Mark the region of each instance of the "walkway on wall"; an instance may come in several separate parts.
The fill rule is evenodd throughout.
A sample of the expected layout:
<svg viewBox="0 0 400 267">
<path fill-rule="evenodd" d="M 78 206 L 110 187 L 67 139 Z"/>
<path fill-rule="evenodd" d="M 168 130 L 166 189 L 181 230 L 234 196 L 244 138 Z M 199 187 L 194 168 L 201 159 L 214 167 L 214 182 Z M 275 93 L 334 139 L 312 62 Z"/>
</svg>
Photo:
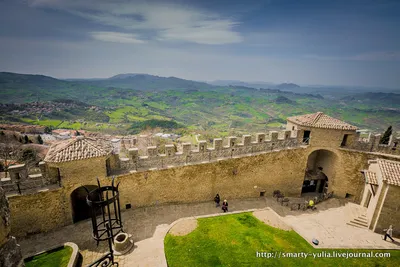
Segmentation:
<svg viewBox="0 0 400 267">
<path fill-rule="evenodd" d="M 216 208 L 214 202 L 209 202 L 188 204 L 162 205 L 128 210 L 122 213 L 122 217 L 125 231 L 133 236 L 135 243 L 142 240 L 142 244 L 152 240 L 153 235 L 156 233 L 157 226 L 163 227 L 172 223 L 180 218 L 218 213 L 222 212 L 220 208 Z M 50 247 L 66 242 L 73 242 L 77 244 L 83 257 L 83 266 L 85 266 L 98 258 L 107 251 L 106 242 L 102 242 L 97 248 L 96 243 L 91 236 L 91 222 L 87 220 L 61 228 L 55 231 L 47 233 L 34 235 L 25 239 L 18 239 L 18 242 L 21 246 L 24 257 L 45 250 Z M 289 207 L 284 207 L 271 198 L 255 198 L 257 199 L 228 200 L 229 204 L 229 211 L 239 211 L 251 209 L 260 209 L 270 207 L 280 215 L 286 218 L 307 218 L 307 216 L 313 216 L 345 206 L 345 200 L 331 199 L 318 205 L 318 212 L 309 211 L 290 211 Z M 125 261 L 128 257 L 117 257 L 121 267 L 126 266 L 131 266 Z M 158 242 L 162 242 L 161 238 Z"/>
</svg>

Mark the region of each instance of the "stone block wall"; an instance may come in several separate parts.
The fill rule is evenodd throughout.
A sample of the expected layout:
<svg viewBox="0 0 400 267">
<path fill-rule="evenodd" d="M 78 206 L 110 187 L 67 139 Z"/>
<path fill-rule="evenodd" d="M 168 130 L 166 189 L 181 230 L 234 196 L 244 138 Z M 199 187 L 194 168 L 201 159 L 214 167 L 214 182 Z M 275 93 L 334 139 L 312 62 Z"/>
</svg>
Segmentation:
<svg viewBox="0 0 400 267">
<path fill-rule="evenodd" d="M 182 151 L 175 151 L 174 145 L 165 145 L 165 154 L 158 154 L 159 148 L 155 146 L 148 147 L 145 153 L 136 152 L 134 153 L 129 152 L 129 163 L 125 158 L 121 168 L 128 170 L 130 166 L 139 171 L 143 171 L 156 168 L 159 169 L 175 166 L 180 166 L 190 164 L 195 164 L 214 161 L 218 159 L 238 157 L 251 154 L 294 147 L 298 147 L 300 144 L 295 136 L 289 131 L 284 131 L 280 133 L 274 131 L 268 134 L 269 138 L 266 140 L 266 134 L 260 133 L 255 136 L 255 141 L 251 142 L 251 135 L 244 135 L 240 142 L 236 136 L 228 137 L 226 141 L 227 145 L 223 147 L 223 140 L 218 138 L 213 140 L 213 147 L 207 147 L 207 141 L 199 141 L 197 150 L 192 150 L 192 145 L 189 143 L 184 143 L 182 147 Z M 138 156 L 144 154 L 147 156 Z"/>
<path fill-rule="evenodd" d="M 386 144 L 379 144 L 379 143 L 381 136 L 380 134 L 376 135 L 371 135 L 370 133 L 370 136 L 365 140 L 357 139 L 353 144 L 349 146 L 349 148 L 358 150 L 362 151 L 375 152 L 384 154 L 395 155 L 400 155 L 400 144 L 398 140 L 393 140 L 393 136 L 391 136 L 389 144 L 385 145 Z"/>
<path fill-rule="evenodd" d="M 11 226 L 10 213 L 10 207 L 4 191 L 0 186 L 0 266 L 9 267 L 19 267 L 24 266 L 21 250 L 14 237 L 10 235 Z"/>
<path fill-rule="evenodd" d="M 44 232 L 70 224 L 69 220 L 66 218 L 65 209 L 69 200 L 64 198 L 63 189 L 59 187 L 58 189 L 39 192 L 33 194 L 15 195 L 8 197 L 11 213 L 11 230 L 12 234 L 18 237 L 36 233 Z"/>
<path fill-rule="evenodd" d="M 399 203 L 400 197 L 400 186 L 388 185 L 389 187 L 385 198 L 383 202 L 382 208 L 375 228 L 375 232 L 379 233 L 383 233 L 383 229 L 388 229 L 389 225 L 393 225 L 394 230 L 393 235 L 400 238 L 400 201 Z"/>
<path fill-rule="evenodd" d="M 376 157 L 363 152 L 355 151 L 351 151 L 344 149 L 338 149 L 338 154 L 340 158 L 340 163 L 336 167 L 335 174 L 336 178 L 333 182 L 333 186 L 334 194 L 339 197 L 345 198 L 347 196 L 351 200 L 357 203 L 360 203 L 362 199 L 362 194 L 365 182 L 362 177 L 361 170 L 368 169 L 368 160 Z"/>
<path fill-rule="evenodd" d="M 15 165 L 9 168 L 10 177 L 0 180 L 0 186 L 4 189 L 6 193 L 15 193 L 17 194 L 29 191 L 34 191 L 37 189 L 45 187 L 51 184 L 55 184 L 59 181 L 56 179 L 51 179 L 46 164 L 42 164 L 45 162 L 40 162 L 39 166 L 41 170 L 41 173 L 32 174 L 28 174 L 27 168 L 25 164 Z"/>
<path fill-rule="evenodd" d="M 289 196 L 300 196 L 304 175 L 305 161 L 307 148 L 296 148 L 294 149 L 269 152 L 253 156 L 228 159 L 202 164 L 198 164 L 165 169 L 140 172 L 117 176 L 117 180 L 120 184 L 120 193 L 121 205 L 124 209 L 126 204 L 130 204 L 134 207 L 152 205 L 156 203 L 186 203 L 212 200 L 216 193 L 227 199 L 237 198 L 260 197 L 260 190 L 272 196 L 273 191 L 278 189 Z"/>
<path fill-rule="evenodd" d="M 350 146 L 355 141 L 356 135 L 356 131 L 342 130 L 329 129 L 319 128 L 315 128 L 307 127 L 296 125 L 295 130 L 297 133 L 300 129 L 303 132 L 299 132 L 297 136 L 302 139 L 304 131 L 310 131 L 310 143 L 309 141 L 310 146 L 321 147 L 327 147 L 336 148 L 340 147 L 344 136 L 346 134 L 348 135 L 347 142 L 347 146 Z M 295 124 L 290 124 L 293 125 Z"/>
<path fill-rule="evenodd" d="M 116 181 L 120 183 L 121 210 L 125 210 L 125 204 L 130 204 L 134 207 L 166 203 L 183 203 L 203 201 L 211 201 L 216 193 L 227 199 L 238 198 L 259 197 L 261 192 L 265 192 L 265 196 L 272 196 L 273 190 L 280 190 L 287 196 L 300 196 L 308 158 L 311 153 L 321 148 L 309 147 L 296 147 L 298 148 L 276 150 L 238 157 L 226 158 L 209 162 L 183 165 L 172 168 L 149 169 L 116 176 Z M 106 177 L 105 161 L 106 157 L 62 163 L 57 165 L 62 176 L 62 187 L 54 190 L 28 195 L 19 195 L 10 197 L 11 215 L 16 224 L 12 226 L 12 233 L 17 236 L 22 236 L 33 232 L 50 230 L 65 225 L 72 224 L 72 217 L 71 194 L 76 188 L 86 185 L 96 185 L 96 178 L 100 179 L 102 186 L 111 183 L 111 177 Z M 361 201 L 363 180 L 359 170 L 366 169 L 368 159 L 374 157 L 367 153 L 342 149 L 330 150 L 336 154 L 337 159 L 334 164 L 335 176 L 332 181 L 332 189 L 338 197 L 344 197 L 348 194 L 355 196 L 354 202 Z M 162 156 L 163 160 L 170 157 Z M 152 159 L 159 159 L 158 155 Z"/>
</svg>

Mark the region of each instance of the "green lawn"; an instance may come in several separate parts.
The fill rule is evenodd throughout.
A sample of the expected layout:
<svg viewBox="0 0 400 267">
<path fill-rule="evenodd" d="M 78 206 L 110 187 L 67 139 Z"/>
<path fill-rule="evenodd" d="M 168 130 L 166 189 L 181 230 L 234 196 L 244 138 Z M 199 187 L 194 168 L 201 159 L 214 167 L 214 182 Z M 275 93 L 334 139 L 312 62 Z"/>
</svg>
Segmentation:
<svg viewBox="0 0 400 267">
<path fill-rule="evenodd" d="M 391 258 L 353 258 L 349 259 L 341 258 L 314 258 L 312 254 L 305 258 L 278 258 L 256 257 L 257 252 L 265 252 L 279 255 L 279 252 L 285 253 L 292 252 L 319 253 L 323 251 L 326 253 L 334 251 L 338 253 L 347 252 L 371 252 L 370 250 L 343 250 L 315 249 L 306 241 L 294 231 L 284 231 L 267 225 L 251 215 L 251 213 L 243 213 L 239 214 L 198 219 L 198 226 L 196 230 L 185 236 L 174 236 L 168 233 L 164 241 L 166 257 L 169 267 L 182 266 L 296 266 L 385 266 L 400 266 L 400 250 L 374 250 L 373 252 L 387 252 L 391 253 Z"/>
<path fill-rule="evenodd" d="M 69 261 L 73 251 L 71 247 L 67 246 L 66 247 L 62 247 L 58 249 L 43 253 L 30 259 L 28 260 L 30 261 L 25 261 L 25 266 L 28 267 L 64 267 L 68 266 Z"/>
</svg>

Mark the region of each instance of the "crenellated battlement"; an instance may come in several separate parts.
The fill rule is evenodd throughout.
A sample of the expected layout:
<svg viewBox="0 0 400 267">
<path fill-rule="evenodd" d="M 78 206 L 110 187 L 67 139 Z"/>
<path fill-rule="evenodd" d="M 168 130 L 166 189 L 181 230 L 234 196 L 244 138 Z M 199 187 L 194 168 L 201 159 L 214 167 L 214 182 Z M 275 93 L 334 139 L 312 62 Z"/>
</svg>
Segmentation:
<svg viewBox="0 0 400 267">
<path fill-rule="evenodd" d="M 224 139 L 216 137 L 213 141 L 212 147 L 208 147 L 207 141 L 203 140 L 199 140 L 196 146 L 190 143 L 183 143 L 179 148 L 174 145 L 168 144 L 162 147 L 152 146 L 147 147 L 147 150 L 142 153 L 136 148 L 129 149 L 128 152 L 129 157 L 121 159 L 121 170 L 115 170 L 113 171 L 129 170 L 140 171 L 150 169 L 157 169 L 192 164 L 209 162 L 226 158 L 231 158 L 238 157 L 276 150 L 288 148 L 296 147 L 302 144 L 298 139 L 300 130 L 296 131 L 281 131 L 283 132 L 272 131 L 268 133 L 259 133 L 254 136 L 248 135 L 243 135 L 240 139 L 235 136 L 231 136 Z M 157 151 L 165 151 L 161 155 Z M 225 141 L 226 145 L 223 145 Z"/>
<path fill-rule="evenodd" d="M 379 144 L 382 135 L 380 134 L 372 135 L 374 134 L 370 133 L 369 134 L 367 138 L 361 138 L 360 136 L 360 132 L 357 132 L 356 136 L 355 141 L 349 148 L 363 151 L 372 152 L 382 153 L 385 154 L 400 155 L 400 140 L 395 138 L 391 134 L 388 144 Z"/>
<path fill-rule="evenodd" d="M 199 140 L 196 144 L 188 143 L 182 143 L 177 145 L 171 144 L 167 144 L 160 147 L 156 146 L 149 146 L 143 151 L 131 146 L 125 146 L 120 142 L 115 139 L 111 141 L 113 147 L 111 156 L 114 163 L 109 166 L 107 171 L 107 175 L 113 175 L 131 172 L 136 172 L 169 168 L 188 165 L 207 163 L 226 159 L 243 157 L 298 147 L 310 143 L 303 141 L 304 130 L 298 129 L 299 130 L 272 131 L 265 133 L 258 133 L 254 135 L 244 135 L 239 138 L 235 136 L 231 136 L 226 138 L 215 138 L 211 144 L 204 140 Z M 16 193 L 33 192 L 49 186 L 61 186 L 62 183 L 59 171 L 58 174 L 55 168 L 49 168 L 46 162 L 39 163 L 40 173 L 29 174 L 24 164 L 12 166 L 9 169 L 10 178 L 2 178 L 0 185 L 4 188 L 7 193 Z M 359 131 L 351 143 L 342 147 L 361 151 L 400 155 L 399 140 L 391 137 L 388 145 L 379 144 L 381 134 L 375 135 L 370 134 L 367 138 L 360 138 Z M 121 150 L 125 153 L 120 154 Z"/>
</svg>

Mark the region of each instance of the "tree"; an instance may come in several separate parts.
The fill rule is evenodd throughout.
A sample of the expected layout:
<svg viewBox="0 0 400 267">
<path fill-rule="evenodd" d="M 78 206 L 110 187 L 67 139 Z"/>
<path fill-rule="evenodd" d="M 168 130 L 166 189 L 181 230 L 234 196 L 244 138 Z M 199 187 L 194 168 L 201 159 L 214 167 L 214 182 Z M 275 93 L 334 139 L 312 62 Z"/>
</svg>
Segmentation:
<svg viewBox="0 0 400 267">
<path fill-rule="evenodd" d="M 36 150 L 35 150 L 31 148 L 25 148 L 22 152 L 21 156 L 20 156 L 19 160 L 26 163 L 33 161 L 36 159 Z"/>
<path fill-rule="evenodd" d="M 4 170 L 7 178 L 7 174 L 9 165 L 9 160 L 16 160 L 19 158 L 21 143 L 14 139 L 14 136 L 8 135 L 1 136 L 3 135 L 0 136 L 0 158 L 3 159 L 4 163 Z"/>
<path fill-rule="evenodd" d="M 50 127 L 45 127 L 44 132 L 47 134 L 51 134 L 52 132 L 52 128 Z"/>
<path fill-rule="evenodd" d="M 392 126 L 389 126 L 381 138 L 379 143 L 382 144 L 387 144 L 385 145 L 389 144 L 390 137 L 392 134 Z"/>
<path fill-rule="evenodd" d="M 24 142 L 25 144 L 29 143 L 29 139 L 27 135 L 25 135 L 24 138 Z"/>
<path fill-rule="evenodd" d="M 38 135 L 37 140 L 39 144 L 43 144 L 43 140 L 41 136 L 42 135 Z"/>
<path fill-rule="evenodd" d="M 29 172 L 31 168 L 33 168 L 39 161 L 38 159 L 36 150 L 34 148 L 28 147 L 29 148 L 21 149 L 20 148 L 19 158 L 18 156 L 18 161 L 23 162 L 26 166 Z"/>
</svg>

